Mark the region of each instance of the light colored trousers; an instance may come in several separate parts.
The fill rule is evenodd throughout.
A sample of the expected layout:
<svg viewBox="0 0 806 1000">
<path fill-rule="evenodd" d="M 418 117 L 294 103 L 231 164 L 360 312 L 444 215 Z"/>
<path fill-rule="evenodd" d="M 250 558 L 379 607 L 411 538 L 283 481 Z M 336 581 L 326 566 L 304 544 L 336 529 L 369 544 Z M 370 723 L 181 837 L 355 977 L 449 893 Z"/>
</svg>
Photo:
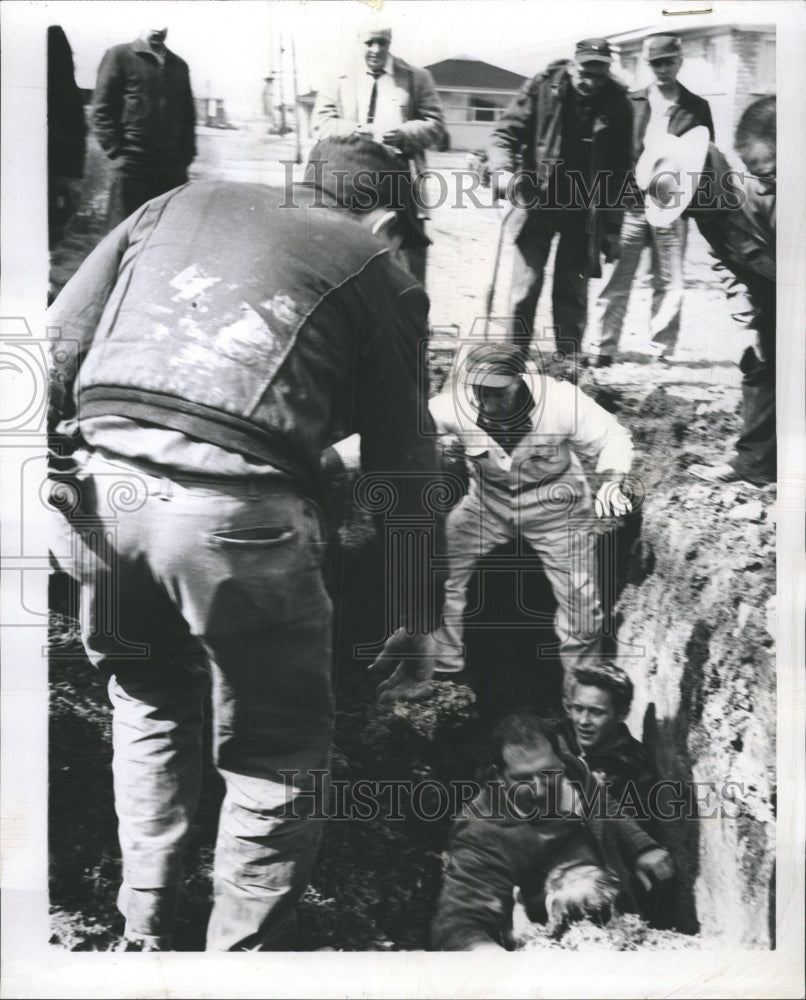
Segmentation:
<svg viewBox="0 0 806 1000">
<path fill-rule="evenodd" d="M 119 904 L 126 917 L 126 935 L 169 943 L 181 876 L 183 850 L 198 804 L 201 786 L 203 709 L 206 698 L 212 693 L 214 760 L 227 788 L 220 816 L 214 863 L 214 903 L 207 934 L 207 950 L 259 950 L 288 947 L 295 903 L 306 887 L 316 854 L 323 821 L 309 818 L 314 802 L 311 771 L 328 769 L 333 727 L 331 679 L 331 605 L 321 577 L 321 538 L 317 508 L 282 478 L 236 482 L 155 478 L 121 462 L 111 463 L 94 452 L 80 473 L 82 507 L 70 520 L 81 539 L 82 632 L 87 654 L 108 678 L 113 709 L 113 776 L 124 870 Z"/>
<path fill-rule="evenodd" d="M 449 577 L 445 585 L 442 625 L 438 632 L 440 669 L 459 671 L 464 667 L 463 637 L 468 585 L 475 571 L 483 575 L 484 567 L 477 562 L 497 546 L 517 538 L 528 544 L 523 554 L 526 565 L 531 549 L 538 554 L 557 601 L 554 626 L 559 639 L 558 651 L 567 677 L 574 667 L 588 662 L 600 653 L 603 617 L 597 580 L 595 517 L 586 490 L 584 496 L 570 496 L 562 481 L 539 489 L 555 499 L 554 503 L 527 501 L 525 493 L 511 497 L 502 491 L 472 482 L 470 492 L 448 516 L 446 531 L 448 549 Z"/>
<path fill-rule="evenodd" d="M 650 330 L 652 345 L 660 352 L 671 355 L 678 341 L 684 293 L 684 278 L 683 267 L 687 238 L 687 219 L 680 217 L 667 228 L 654 228 L 647 221 L 642 210 L 625 212 L 621 233 L 621 256 L 614 266 L 608 281 L 599 293 L 594 308 L 588 336 L 589 347 L 593 354 L 616 355 L 628 307 L 631 292 L 643 249 L 648 244 L 651 248 L 651 270 L 652 296 Z"/>
</svg>

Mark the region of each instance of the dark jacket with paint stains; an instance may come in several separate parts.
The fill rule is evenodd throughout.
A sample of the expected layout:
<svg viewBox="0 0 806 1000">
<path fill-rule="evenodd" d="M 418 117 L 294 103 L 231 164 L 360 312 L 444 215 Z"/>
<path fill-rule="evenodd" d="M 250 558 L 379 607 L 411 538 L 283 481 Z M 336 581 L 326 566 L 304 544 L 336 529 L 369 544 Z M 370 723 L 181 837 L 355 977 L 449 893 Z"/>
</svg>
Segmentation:
<svg viewBox="0 0 806 1000">
<path fill-rule="evenodd" d="M 419 345 L 427 339 L 428 299 L 420 285 L 394 262 L 388 248 L 343 212 L 304 206 L 312 189 L 276 190 L 265 186 L 224 182 L 189 184 L 151 201 L 118 226 L 87 259 L 50 308 L 48 326 L 58 328 L 62 339 L 55 345 L 51 393 L 51 422 L 67 417 L 119 416 L 177 431 L 270 464 L 306 482 L 315 479 L 322 450 L 343 434 L 361 433 L 363 470 L 384 473 L 428 472 L 436 467 L 433 427 L 426 404 Z M 412 505 L 418 505 L 422 480 L 411 488 Z"/>
</svg>

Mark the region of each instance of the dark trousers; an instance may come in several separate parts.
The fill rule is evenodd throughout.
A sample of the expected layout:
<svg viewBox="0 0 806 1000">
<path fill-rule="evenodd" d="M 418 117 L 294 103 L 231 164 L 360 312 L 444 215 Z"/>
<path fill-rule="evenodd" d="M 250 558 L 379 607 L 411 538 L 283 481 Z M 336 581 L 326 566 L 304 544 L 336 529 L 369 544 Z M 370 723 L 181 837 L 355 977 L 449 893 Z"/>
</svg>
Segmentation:
<svg viewBox="0 0 806 1000">
<path fill-rule="evenodd" d="M 116 226 L 148 201 L 187 182 L 187 171 L 183 169 L 177 169 L 147 176 L 134 175 L 115 170 L 110 190 L 107 223 L 110 230 Z"/>
<path fill-rule="evenodd" d="M 533 335 L 535 315 L 543 285 L 545 268 L 555 235 L 560 234 L 555 260 L 552 295 L 553 317 L 557 340 L 571 340 L 578 352 L 584 335 L 587 317 L 588 250 L 587 217 L 585 212 L 551 209 L 539 209 L 529 213 L 515 243 L 509 313 L 508 340 L 526 351 L 530 345 Z"/>
<path fill-rule="evenodd" d="M 758 311 L 757 324 L 757 346 L 746 349 L 740 361 L 742 376 L 742 430 L 735 446 L 735 453 L 729 463 L 744 480 L 760 485 L 775 482 L 777 477 L 776 394 L 775 380 L 776 372 L 776 352 L 775 335 L 776 321 L 775 298 L 775 282 L 755 277 L 746 281 L 751 300 Z"/>
</svg>

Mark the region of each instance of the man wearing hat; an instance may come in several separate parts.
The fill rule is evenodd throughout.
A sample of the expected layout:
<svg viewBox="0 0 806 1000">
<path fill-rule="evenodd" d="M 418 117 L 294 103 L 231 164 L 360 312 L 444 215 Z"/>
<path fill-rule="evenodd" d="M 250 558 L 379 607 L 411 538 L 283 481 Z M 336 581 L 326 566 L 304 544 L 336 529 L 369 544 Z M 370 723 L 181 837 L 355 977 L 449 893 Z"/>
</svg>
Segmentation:
<svg viewBox="0 0 806 1000">
<path fill-rule="evenodd" d="M 321 452 L 346 431 L 361 434 L 362 466 L 391 480 L 403 516 L 422 514 L 423 479 L 436 471 L 419 351 L 428 336 L 426 295 L 391 253 L 409 235 L 405 212 L 386 209 L 370 184 L 392 182 L 400 164 L 383 146 L 360 137 L 325 140 L 316 147 L 304 184 L 289 191 L 216 180 L 185 186 L 149 202 L 108 235 L 67 284 L 50 311 L 48 326 L 60 332 L 53 353 L 49 427 L 77 447 L 72 475 L 60 484 L 63 511 L 75 533 L 75 561 L 82 592 L 82 636 L 88 656 L 108 682 L 113 711 L 113 769 L 124 878 L 117 904 L 126 919 L 124 951 L 169 950 L 181 879 L 182 854 L 198 803 L 202 773 L 202 729 L 205 700 L 212 693 L 215 762 L 226 786 L 214 862 L 214 901 L 207 934 L 207 950 L 258 950 L 294 948 L 293 913 L 315 860 L 322 824 L 313 820 L 315 775 L 327 772 L 332 737 L 331 602 L 321 579 L 322 542 L 317 494 Z M 430 624 L 416 618 L 419 602 L 403 591 L 381 665 L 395 668 L 384 688 L 390 698 L 419 694 L 432 668 Z M 429 568 L 404 565 L 418 598 L 429 592 Z M 365 172 L 359 191 L 355 163 Z"/>
<path fill-rule="evenodd" d="M 606 39 L 586 39 L 577 44 L 573 61 L 559 61 L 526 83 L 501 117 L 491 139 L 490 166 L 498 190 L 518 207 L 517 223 L 511 224 L 515 234 L 515 250 L 509 308 L 509 340 L 526 350 L 530 344 L 546 265 L 555 235 L 559 235 L 553 281 L 553 316 L 558 336 L 579 350 L 586 324 L 588 278 L 600 275 L 600 252 L 609 260 L 617 255 L 622 211 L 617 206 L 630 163 L 631 107 L 623 87 L 610 77 L 611 51 Z"/>
<path fill-rule="evenodd" d="M 426 166 L 425 149 L 443 147 L 447 141 L 443 110 L 430 73 L 424 69 L 412 66 L 390 52 L 392 33 L 391 28 L 373 18 L 361 33 L 365 65 L 354 73 L 341 75 L 334 84 L 318 93 L 312 117 L 314 135 L 320 138 L 361 134 L 369 136 L 393 150 L 409 168 L 413 179 L 422 174 Z M 422 247 L 409 249 L 406 255 L 411 273 L 424 285 L 425 279 L 427 241 Z M 421 220 L 426 217 L 421 210 L 418 215 Z"/>
<path fill-rule="evenodd" d="M 652 354 L 663 361 L 673 354 L 679 334 L 684 288 L 683 266 L 688 221 L 678 202 L 669 212 L 660 212 L 651 222 L 646 216 L 643 203 L 628 209 L 624 217 L 621 235 L 621 254 L 606 284 L 599 294 L 588 336 L 593 367 L 608 367 L 617 353 L 634 279 L 644 247 L 650 245 L 652 252 L 652 301 L 650 327 Z M 669 137 L 681 137 L 700 127 L 706 128 L 712 141 L 715 136 L 709 102 L 684 88 L 676 79 L 683 63 L 680 37 L 669 35 L 656 35 L 645 39 L 644 55 L 655 77 L 653 84 L 629 94 L 633 110 L 633 154 L 638 189 L 649 194 L 647 204 L 652 208 L 657 202 L 648 190 L 654 176 L 662 176 L 669 164 L 658 163 L 668 152 Z M 683 177 L 689 172 L 681 162 L 677 167 Z M 646 177 L 637 176 L 646 165 Z"/>
<path fill-rule="evenodd" d="M 447 674 L 463 671 L 462 622 L 468 585 L 478 560 L 498 545 L 521 537 L 540 557 L 557 601 L 555 628 L 559 638 L 559 652 L 568 678 L 572 669 L 598 655 L 601 639 L 602 613 L 598 591 L 595 548 L 595 518 L 626 514 L 632 509 L 621 483 L 630 470 L 633 452 L 630 435 L 615 418 L 568 381 L 559 381 L 541 374 L 533 364 L 525 364 L 521 350 L 514 345 L 489 343 L 471 347 L 452 390 L 432 398 L 430 407 L 439 432 L 456 436 L 464 449 L 470 483 L 468 493 L 447 519 L 448 568 L 442 626 L 437 632 L 439 669 Z M 579 456 L 595 460 L 598 489 L 594 500 Z"/>
</svg>

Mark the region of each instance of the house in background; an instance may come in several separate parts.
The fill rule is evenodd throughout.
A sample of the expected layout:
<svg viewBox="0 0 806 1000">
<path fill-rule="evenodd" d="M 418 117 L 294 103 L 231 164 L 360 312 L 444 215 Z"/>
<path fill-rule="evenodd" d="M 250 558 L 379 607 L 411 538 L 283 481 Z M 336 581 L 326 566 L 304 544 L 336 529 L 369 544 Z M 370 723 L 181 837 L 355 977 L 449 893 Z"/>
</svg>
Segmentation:
<svg viewBox="0 0 806 1000">
<path fill-rule="evenodd" d="M 676 28 L 672 33 L 681 37 L 684 61 L 679 78 L 683 85 L 709 101 L 714 122 L 716 144 L 727 153 L 731 152 L 733 131 L 741 113 L 753 100 L 776 90 L 775 54 L 776 50 L 775 26 L 771 25 L 722 24 L 703 27 Z M 632 89 L 644 87 L 655 79 L 642 54 L 644 40 L 647 36 L 660 33 L 655 29 L 643 29 L 608 36 L 620 63 L 621 73 Z"/>
<path fill-rule="evenodd" d="M 425 67 L 433 77 L 438 95 L 442 103 L 453 150 L 465 150 L 486 149 L 498 119 L 527 78 L 519 74 L 468 56 L 461 56 L 438 62 Z"/>
</svg>

